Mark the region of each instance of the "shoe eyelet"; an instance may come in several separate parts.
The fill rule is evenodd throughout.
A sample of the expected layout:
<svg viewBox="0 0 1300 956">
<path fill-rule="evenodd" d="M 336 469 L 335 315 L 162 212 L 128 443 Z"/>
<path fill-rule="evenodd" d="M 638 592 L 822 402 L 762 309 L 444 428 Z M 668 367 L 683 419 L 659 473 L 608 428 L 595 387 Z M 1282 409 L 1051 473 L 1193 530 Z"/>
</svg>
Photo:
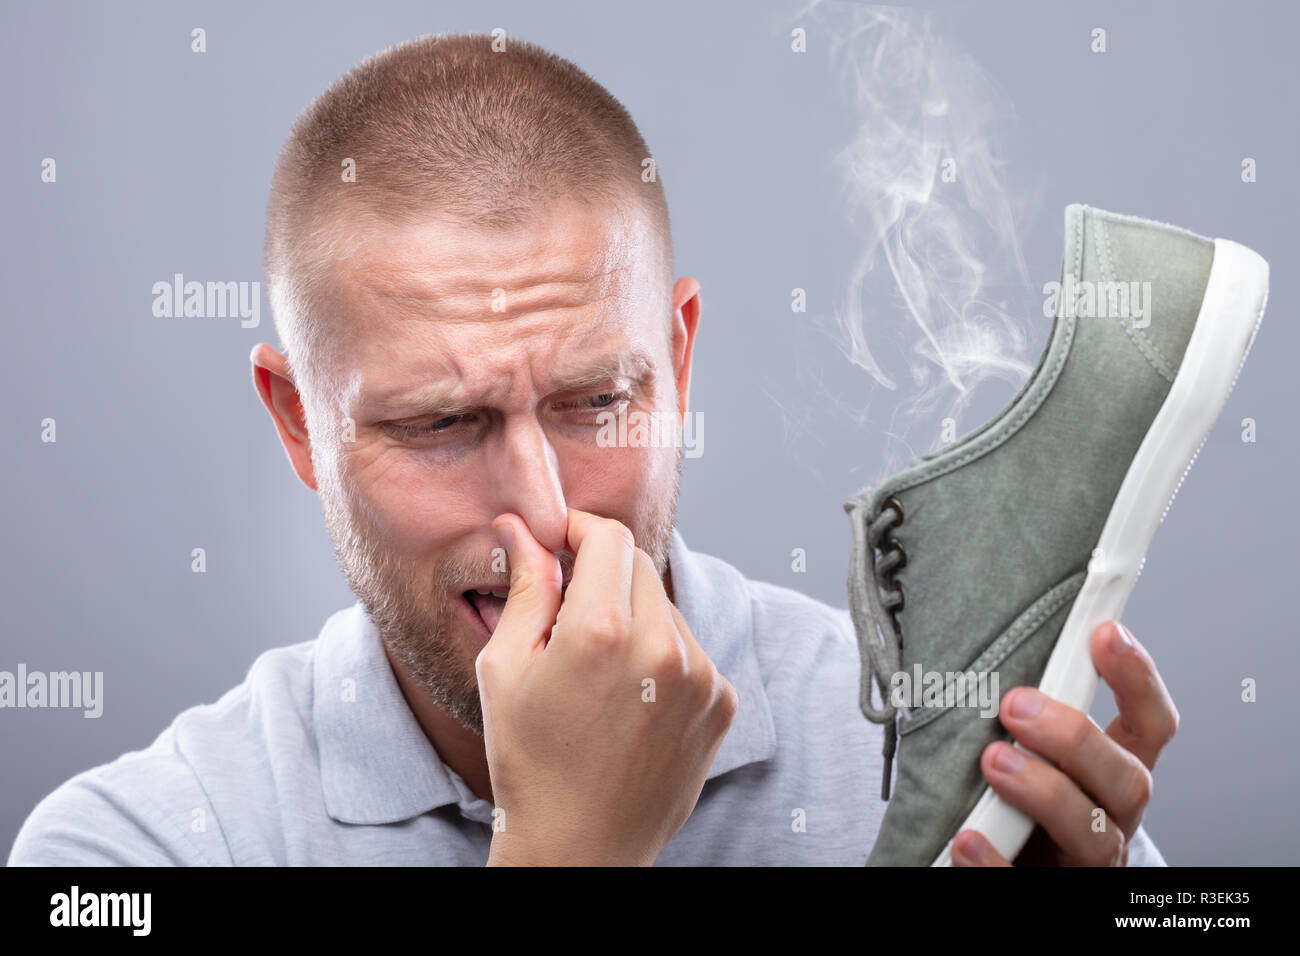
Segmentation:
<svg viewBox="0 0 1300 956">
<path fill-rule="evenodd" d="M 896 513 L 898 517 L 895 526 L 902 524 L 904 519 L 904 512 L 902 504 L 896 496 L 890 496 L 882 505 L 881 511 L 887 510 L 892 508 Z"/>
</svg>

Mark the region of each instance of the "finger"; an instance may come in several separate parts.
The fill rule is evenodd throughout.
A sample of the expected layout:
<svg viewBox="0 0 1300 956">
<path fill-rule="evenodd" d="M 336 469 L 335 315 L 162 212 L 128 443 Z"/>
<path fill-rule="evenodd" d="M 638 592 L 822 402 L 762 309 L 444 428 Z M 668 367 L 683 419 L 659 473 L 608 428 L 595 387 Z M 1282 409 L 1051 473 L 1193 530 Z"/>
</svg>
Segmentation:
<svg viewBox="0 0 1300 956">
<path fill-rule="evenodd" d="M 703 665 L 703 661 L 693 657 L 692 652 L 680 633 L 658 571 L 649 555 L 637 547 L 634 551 L 634 570 L 631 590 L 632 638 L 639 651 L 644 650 L 646 659 L 654 662 L 660 673 L 647 676 L 675 679 L 687 676 Z"/>
<path fill-rule="evenodd" d="M 680 637 L 685 648 L 690 668 L 692 672 L 714 666 L 711 659 L 695 639 L 681 612 L 670 600 L 667 606 L 675 624 L 677 632 Z"/>
<path fill-rule="evenodd" d="M 691 643 L 698 647 L 694 640 L 693 635 L 683 616 L 678 608 L 670 600 L 669 607 L 672 616 L 680 634 Z"/>
<path fill-rule="evenodd" d="M 488 645 L 515 659 L 525 659 L 544 644 L 553 626 L 560 606 L 562 574 L 558 558 L 534 538 L 523 519 L 516 515 L 508 514 L 497 517 L 493 524 L 493 529 L 507 555 L 510 572 L 510 587 L 500 620 Z"/>
<path fill-rule="evenodd" d="M 1061 703 L 1030 687 L 1017 687 L 1003 697 L 998 718 L 1020 745 L 1054 764 L 1117 823 L 1127 836 L 1135 832 L 1150 799 L 1152 783 L 1151 772 L 1139 759 L 1106 734 L 1084 713 Z"/>
<path fill-rule="evenodd" d="M 951 856 L 953 866 L 1001 866 L 1008 867 L 1013 865 L 1004 858 L 982 834 L 975 830 L 968 829 L 959 832 L 953 841 Z"/>
<path fill-rule="evenodd" d="M 576 621 L 584 633 L 616 638 L 630 635 L 632 618 L 631 593 L 636 548 L 632 533 L 620 522 L 570 508 L 567 537 L 569 549 L 575 556 L 571 578 L 558 619 L 558 640 L 562 640 Z"/>
<path fill-rule="evenodd" d="M 662 578 L 648 554 L 638 547 L 633 550 L 633 573 L 630 592 L 630 606 L 638 631 L 644 627 L 670 625 L 674 633 L 678 627 L 671 612 L 672 606 L 663 587 Z"/>
<path fill-rule="evenodd" d="M 1109 866 L 1122 864 L 1128 840 L 1121 828 L 1115 823 L 1061 771 L 1035 756 L 1024 752 L 1001 740 L 986 747 L 981 756 L 981 769 L 991 788 L 1008 803 L 1023 811 L 1040 825 L 1066 858 L 1080 865 Z"/>
<path fill-rule="evenodd" d="M 1180 717 L 1150 655 L 1121 624 L 1112 621 L 1105 623 L 1094 633 L 1091 646 L 1092 658 L 1099 675 L 1112 688 L 1119 714 L 1105 732 L 1127 750 L 1135 754 L 1148 769 L 1153 769 L 1162 752 L 1176 733 Z"/>
<path fill-rule="evenodd" d="M 725 727 L 729 729 L 740 708 L 744 703 L 734 685 L 717 668 L 713 661 L 695 639 L 680 610 L 670 601 L 668 606 L 677 627 L 677 631 L 685 648 L 691 673 L 703 674 L 711 672 L 713 676 L 712 683 L 714 712 L 719 715 Z"/>
</svg>

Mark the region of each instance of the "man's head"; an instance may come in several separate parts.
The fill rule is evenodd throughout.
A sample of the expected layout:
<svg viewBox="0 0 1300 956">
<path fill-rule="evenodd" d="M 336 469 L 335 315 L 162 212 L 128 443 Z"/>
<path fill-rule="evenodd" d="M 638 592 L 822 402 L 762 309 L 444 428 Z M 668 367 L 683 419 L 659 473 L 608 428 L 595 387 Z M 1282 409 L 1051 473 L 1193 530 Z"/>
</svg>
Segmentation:
<svg viewBox="0 0 1300 956">
<path fill-rule="evenodd" d="M 473 663 L 504 603 L 480 592 L 508 587 L 508 573 L 494 555 L 493 518 L 518 513 L 541 543 L 565 561 L 568 507 L 622 520 L 662 570 L 675 514 L 681 451 L 670 443 L 608 445 L 605 412 L 669 425 L 687 411 L 691 354 L 699 313 L 698 284 L 685 277 L 674 285 L 666 206 L 658 177 L 642 176 L 650 153 L 627 113 L 611 95 L 570 63 L 518 40 L 495 53 L 487 36 L 439 36 L 393 48 L 345 73 L 295 123 L 277 164 L 268 210 L 266 274 L 275 320 L 287 357 L 264 345 L 254 350 L 254 378 L 299 477 L 319 493 L 339 561 L 392 653 L 449 715 L 480 734 L 483 726 Z"/>
</svg>

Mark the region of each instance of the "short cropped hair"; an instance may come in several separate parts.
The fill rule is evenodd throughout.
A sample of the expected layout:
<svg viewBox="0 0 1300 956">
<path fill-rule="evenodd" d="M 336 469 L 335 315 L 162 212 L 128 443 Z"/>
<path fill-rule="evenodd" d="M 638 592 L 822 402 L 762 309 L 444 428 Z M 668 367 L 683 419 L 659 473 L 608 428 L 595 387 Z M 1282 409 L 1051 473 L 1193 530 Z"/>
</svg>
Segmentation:
<svg viewBox="0 0 1300 956">
<path fill-rule="evenodd" d="M 629 113 L 618 100 L 574 64 L 531 43 L 509 37 L 502 51 L 493 50 L 493 37 L 483 34 L 436 34 L 391 47 L 348 70 L 302 112 L 291 129 L 275 165 L 267 211 L 264 272 L 276 328 L 299 389 L 315 378 L 312 365 L 324 342 L 317 309 L 329 264 L 345 253 L 348 238 L 338 224 L 408 224 L 439 215 L 473 227 L 511 227 L 524 222 L 548 200 L 566 197 L 594 209 L 616 209 L 644 217 L 658 243 L 665 285 L 672 282 L 673 256 L 667 205 L 659 174 L 643 175 L 651 154 Z M 347 162 L 354 164 L 354 182 L 344 179 Z"/>
</svg>

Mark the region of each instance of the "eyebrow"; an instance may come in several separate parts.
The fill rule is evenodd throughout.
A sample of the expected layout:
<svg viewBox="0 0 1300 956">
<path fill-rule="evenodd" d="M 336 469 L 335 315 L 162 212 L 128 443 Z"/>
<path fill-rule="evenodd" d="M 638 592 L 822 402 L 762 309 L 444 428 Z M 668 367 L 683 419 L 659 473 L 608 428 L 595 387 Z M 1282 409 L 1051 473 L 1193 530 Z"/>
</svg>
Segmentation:
<svg viewBox="0 0 1300 956">
<path fill-rule="evenodd" d="M 455 380 L 431 383 L 412 390 L 396 392 L 379 391 L 361 396 L 361 405 L 377 415 L 398 415 L 407 416 L 428 415 L 451 416 L 473 412 L 492 404 L 491 390 L 479 396 L 468 396 L 461 392 Z M 647 353 L 635 348 L 627 352 L 601 357 L 574 370 L 554 377 L 547 394 L 574 392 L 604 385 L 612 381 L 626 380 L 636 385 L 643 384 L 652 377 L 654 365 Z"/>
</svg>

